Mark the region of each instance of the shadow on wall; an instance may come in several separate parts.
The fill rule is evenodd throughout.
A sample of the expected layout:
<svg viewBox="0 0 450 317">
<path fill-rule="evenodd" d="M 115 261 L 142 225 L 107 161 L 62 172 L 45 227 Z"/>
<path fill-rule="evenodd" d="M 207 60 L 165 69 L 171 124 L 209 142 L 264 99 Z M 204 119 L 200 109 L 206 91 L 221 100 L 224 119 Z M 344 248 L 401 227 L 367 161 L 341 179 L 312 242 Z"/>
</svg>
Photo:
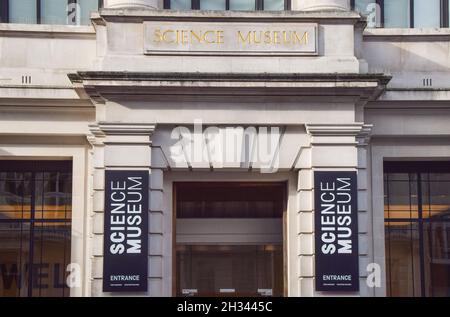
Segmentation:
<svg viewBox="0 0 450 317">
<path fill-rule="evenodd" d="M 387 36 L 379 35 L 373 35 L 370 30 L 366 31 L 362 45 L 364 59 L 368 62 L 370 72 L 380 72 L 393 74 L 393 78 L 388 85 L 389 88 L 425 88 L 446 88 L 450 87 L 450 35 L 425 35 L 426 29 L 420 30 L 412 30 L 415 32 L 424 32 L 423 35 L 408 35 L 407 33 L 413 31 L 409 30 L 392 29 L 391 32 L 399 35 L 391 35 Z M 431 79 L 431 81 L 426 81 L 426 79 Z"/>
</svg>

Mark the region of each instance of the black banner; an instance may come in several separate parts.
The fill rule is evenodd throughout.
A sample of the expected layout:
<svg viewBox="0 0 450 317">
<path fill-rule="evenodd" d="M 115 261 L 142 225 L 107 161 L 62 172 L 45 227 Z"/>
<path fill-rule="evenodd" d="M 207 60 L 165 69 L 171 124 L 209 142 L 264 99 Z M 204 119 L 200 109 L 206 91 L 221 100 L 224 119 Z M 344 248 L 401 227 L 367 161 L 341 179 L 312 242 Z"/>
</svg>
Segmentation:
<svg viewBox="0 0 450 317">
<path fill-rule="evenodd" d="M 149 194 L 149 171 L 126 171 L 106 170 L 105 175 L 105 197 L 104 242 L 103 285 L 103 291 L 110 292 L 147 291 L 148 251 L 148 216 Z"/>
<path fill-rule="evenodd" d="M 347 291 L 354 292 L 359 291 L 358 234 L 357 207 L 357 177 L 356 172 L 338 171 L 319 171 L 314 174 L 315 194 L 315 253 L 316 291 Z"/>
</svg>

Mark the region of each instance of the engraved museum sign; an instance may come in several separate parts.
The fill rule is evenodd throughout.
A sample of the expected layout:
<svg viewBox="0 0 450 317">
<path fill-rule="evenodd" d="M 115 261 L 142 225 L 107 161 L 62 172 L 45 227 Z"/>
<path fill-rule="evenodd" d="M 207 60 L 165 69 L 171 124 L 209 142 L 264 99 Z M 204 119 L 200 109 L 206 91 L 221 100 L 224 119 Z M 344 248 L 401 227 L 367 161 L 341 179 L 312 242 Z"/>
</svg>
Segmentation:
<svg viewBox="0 0 450 317">
<path fill-rule="evenodd" d="M 191 55 L 317 55 L 317 24 L 311 23 L 287 23 L 272 25 L 261 23 L 232 23 L 212 22 L 208 23 L 192 22 L 162 22 L 146 21 L 144 25 L 144 53 L 150 55 L 172 54 Z"/>
</svg>

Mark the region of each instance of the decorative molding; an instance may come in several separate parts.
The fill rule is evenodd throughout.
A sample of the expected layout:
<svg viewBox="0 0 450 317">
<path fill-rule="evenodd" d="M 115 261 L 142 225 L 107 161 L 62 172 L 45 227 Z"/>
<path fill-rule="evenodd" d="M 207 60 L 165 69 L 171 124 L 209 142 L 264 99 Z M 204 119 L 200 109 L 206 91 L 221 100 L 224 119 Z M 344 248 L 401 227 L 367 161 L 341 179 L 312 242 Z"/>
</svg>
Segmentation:
<svg viewBox="0 0 450 317">
<path fill-rule="evenodd" d="M 104 8 L 100 10 L 100 17 L 107 21 L 112 21 L 120 19 L 126 16 L 128 20 L 137 22 L 148 21 L 187 21 L 212 22 L 221 21 L 244 22 L 254 21 L 267 22 L 290 22 L 321 21 L 327 21 L 339 24 L 357 23 L 362 18 L 357 12 L 351 11 L 300 11 L 296 10 L 282 11 L 235 11 L 231 10 L 223 11 L 209 11 L 206 15 L 204 11 L 198 10 L 142 10 L 130 8 Z"/>
<path fill-rule="evenodd" d="M 97 124 L 91 125 L 89 126 L 92 132 L 95 136 L 118 135 L 146 135 L 151 136 L 155 129 L 155 124 L 143 123 L 132 123 L 110 122 L 100 122 Z"/>
<path fill-rule="evenodd" d="M 220 92 L 221 95 L 233 95 L 240 94 L 244 95 L 265 94 L 276 96 L 303 96 L 321 98 L 325 96 L 339 96 L 367 101 L 376 99 L 384 90 L 391 77 L 383 74 L 338 74 L 334 73 L 318 74 L 278 73 L 161 73 L 108 71 L 89 71 L 69 74 L 69 78 L 77 89 L 86 93 L 91 99 L 99 103 L 104 103 L 107 99 L 119 96 L 134 98 L 138 96 L 141 98 L 164 94 L 165 95 L 194 95 L 198 96 L 215 95 Z"/>
<path fill-rule="evenodd" d="M 137 145 L 135 144 L 147 145 L 151 144 L 150 140 L 146 141 L 130 139 L 126 141 L 122 139 L 115 141 L 110 140 L 106 143 L 106 138 L 109 136 L 133 136 L 131 137 L 140 136 L 146 136 L 150 137 L 153 133 L 155 129 L 155 125 L 146 123 L 126 123 L 104 122 L 98 122 L 100 123 L 90 124 L 89 127 L 90 133 L 86 137 L 88 141 L 92 147 L 99 146 L 104 146 L 108 144 L 130 144 Z"/>
<path fill-rule="evenodd" d="M 373 125 L 371 124 L 364 124 L 360 132 L 357 136 L 358 146 L 367 146 L 369 143 L 370 142 Z"/>
<path fill-rule="evenodd" d="M 313 136 L 358 136 L 364 128 L 364 123 L 354 123 L 350 124 L 305 124 L 307 133 Z"/>
</svg>

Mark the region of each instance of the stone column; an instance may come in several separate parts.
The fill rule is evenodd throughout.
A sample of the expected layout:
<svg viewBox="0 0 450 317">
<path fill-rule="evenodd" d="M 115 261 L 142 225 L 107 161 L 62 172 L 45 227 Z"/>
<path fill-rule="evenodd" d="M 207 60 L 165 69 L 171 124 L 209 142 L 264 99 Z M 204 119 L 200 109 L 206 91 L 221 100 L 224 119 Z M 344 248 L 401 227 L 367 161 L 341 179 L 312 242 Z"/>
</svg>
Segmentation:
<svg viewBox="0 0 450 317">
<path fill-rule="evenodd" d="M 292 0 L 292 10 L 307 11 L 334 11 L 336 10 L 341 11 L 345 11 L 350 10 L 350 0 Z"/>
<path fill-rule="evenodd" d="M 357 136 L 358 166 L 358 220 L 359 242 L 360 264 L 360 272 L 361 282 L 362 282 L 362 278 L 367 279 L 368 273 L 367 269 L 369 264 L 374 262 L 373 244 L 371 239 L 373 239 L 372 220 L 372 197 L 371 182 L 370 141 L 372 125 L 365 124 Z M 368 284 L 366 283 L 360 283 L 360 293 L 364 296 L 375 296 L 375 288 L 370 288 Z"/>
<path fill-rule="evenodd" d="M 104 3 L 104 7 L 107 8 L 134 8 L 155 9 L 162 9 L 163 7 L 163 1 L 161 0 L 105 0 Z"/>
<path fill-rule="evenodd" d="M 306 124 L 306 130 L 310 137 L 309 160 L 305 160 L 300 167 L 298 178 L 298 205 L 299 227 L 298 231 L 299 237 L 299 296 L 327 296 L 327 293 L 315 292 L 315 272 L 314 263 L 315 259 L 314 238 L 314 171 L 323 170 L 337 170 L 358 171 L 358 214 L 359 224 L 358 231 L 360 275 L 360 296 L 366 296 L 370 295 L 365 283 L 366 270 L 369 248 L 368 226 L 366 224 L 368 203 L 365 168 L 364 159 L 358 157 L 365 154 L 364 145 L 358 146 L 358 138 L 366 127 L 363 123 L 351 123 L 347 124 Z"/>
<path fill-rule="evenodd" d="M 93 186 L 92 209 L 90 222 L 92 230 L 91 244 L 92 266 L 92 281 L 91 292 L 92 296 L 111 296 L 115 294 L 102 292 L 103 264 L 104 206 L 105 184 L 105 169 L 130 170 L 148 170 L 150 174 L 149 194 L 150 198 L 149 213 L 149 255 L 148 296 L 162 296 L 162 252 L 160 247 L 155 247 L 155 242 L 161 239 L 152 239 L 152 232 L 161 233 L 161 213 L 159 205 L 161 192 L 158 187 L 155 191 L 153 183 L 160 181 L 161 175 L 157 173 L 153 180 L 151 165 L 151 136 L 155 128 L 154 124 L 138 123 L 118 123 L 100 122 L 90 126 L 91 134 L 88 138 L 93 148 Z"/>
</svg>

